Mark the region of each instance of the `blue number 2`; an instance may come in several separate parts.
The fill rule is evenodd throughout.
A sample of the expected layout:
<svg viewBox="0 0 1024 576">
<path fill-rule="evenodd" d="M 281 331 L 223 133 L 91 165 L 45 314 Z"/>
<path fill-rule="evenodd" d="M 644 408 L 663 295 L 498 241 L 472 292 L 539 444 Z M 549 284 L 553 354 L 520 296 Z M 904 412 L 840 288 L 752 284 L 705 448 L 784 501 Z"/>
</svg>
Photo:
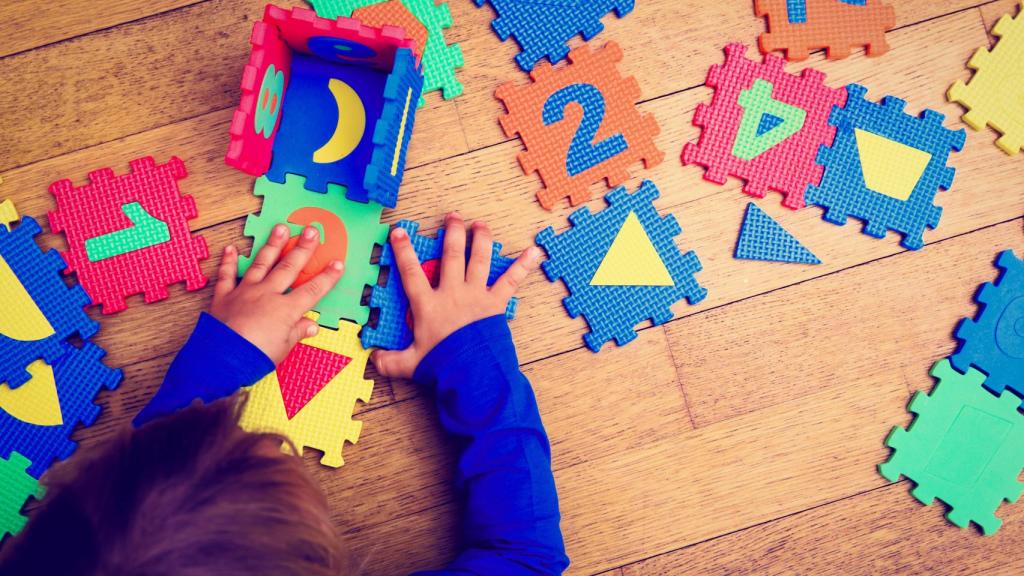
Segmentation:
<svg viewBox="0 0 1024 576">
<path fill-rule="evenodd" d="M 597 88 L 588 84 L 573 84 L 553 93 L 545 103 L 542 116 L 544 124 L 547 126 L 564 120 L 565 109 L 569 103 L 576 102 L 583 108 L 583 117 L 568 150 L 567 169 L 570 176 L 575 176 L 627 150 L 627 142 L 620 132 L 594 145 L 593 141 L 605 115 L 605 103 L 603 95 Z"/>
</svg>

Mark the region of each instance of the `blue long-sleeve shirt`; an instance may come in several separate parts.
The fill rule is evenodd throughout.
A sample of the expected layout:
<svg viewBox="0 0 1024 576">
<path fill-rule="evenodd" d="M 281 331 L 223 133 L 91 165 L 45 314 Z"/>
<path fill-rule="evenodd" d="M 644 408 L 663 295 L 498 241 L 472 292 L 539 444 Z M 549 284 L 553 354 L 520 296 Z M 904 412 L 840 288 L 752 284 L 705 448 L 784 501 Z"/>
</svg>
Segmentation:
<svg viewBox="0 0 1024 576">
<path fill-rule="evenodd" d="M 457 558 L 444 570 L 415 573 L 419 576 L 472 575 L 501 576 L 559 574 L 569 565 L 561 532 L 557 495 L 552 473 L 549 444 L 528 379 L 522 374 L 505 317 L 501 314 L 470 324 L 447 337 L 420 362 L 413 379 L 434 392 L 443 428 L 458 440 L 460 453 L 455 488 L 464 500 L 463 547 Z M 208 402 L 224 397 L 259 380 L 274 368 L 268 356 L 215 318 L 204 313 L 190 338 L 170 366 L 161 389 L 133 421 L 136 426 L 190 404 L 196 397 Z"/>
</svg>

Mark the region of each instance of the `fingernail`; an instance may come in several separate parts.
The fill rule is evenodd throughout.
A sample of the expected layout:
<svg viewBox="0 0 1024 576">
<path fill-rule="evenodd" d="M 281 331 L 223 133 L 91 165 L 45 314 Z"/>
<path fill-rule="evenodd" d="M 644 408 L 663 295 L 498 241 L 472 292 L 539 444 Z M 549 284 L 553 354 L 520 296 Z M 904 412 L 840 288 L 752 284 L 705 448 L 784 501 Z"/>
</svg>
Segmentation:
<svg viewBox="0 0 1024 576">
<path fill-rule="evenodd" d="M 329 263 L 330 268 L 336 272 L 342 272 L 344 269 L 344 263 L 338 260 L 334 260 Z"/>
<path fill-rule="evenodd" d="M 226 245 L 224 249 L 224 255 L 231 255 L 233 254 L 235 249 L 233 245 Z"/>
<path fill-rule="evenodd" d="M 306 333 L 306 337 L 312 337 L 316 336 L 319 330 L 319 329 L 318 325 L 312 325 L 307 328 Z"/>
<path fill-rule="evenodd" d="M 303 239 L 307 240 L 311 240 L 319 234 L 317 230 L 312 227 L 308 227 L 303 230 L 302 235 Z"/>
<path fill-rule="evenodd" d="M 278 237 L 282 236 L 285 232 L 285 226 L 281 225 L 282 224 L 278 224 L 273 227 L 272 232 L 272 236 Z"/>
<path fill-rule="evenodd" d="M 534 246 L 530 246 L 527 250 L 527 258 L 530 263 L 535 263 L 539 260 L 541 255 L 539 248 Z"/>
<path fill-rule="evenodd" d="M 406 231 L 402 228 L 396 228 L 392 233 L 392 238 L 400 239 L 404 238 L 408 236 Z"/>
<path fill-rule="evenodd" d="M 453 211 L 449 213 L 448 218 L 453 220 L 457 219 L 461 220 L 462 218 L 459 212 L 457 211 Z"/>
</svg>

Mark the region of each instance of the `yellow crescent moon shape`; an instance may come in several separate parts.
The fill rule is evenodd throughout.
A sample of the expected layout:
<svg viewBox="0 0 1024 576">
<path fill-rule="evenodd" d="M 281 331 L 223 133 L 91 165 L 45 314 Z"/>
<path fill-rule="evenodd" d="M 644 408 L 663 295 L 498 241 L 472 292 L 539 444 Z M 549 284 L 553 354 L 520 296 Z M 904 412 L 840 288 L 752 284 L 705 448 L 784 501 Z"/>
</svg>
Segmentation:
<svg viewBox="0 0 1024 576">
<path fill-rule="evenodd" d="M 31 341 L 40 340 L 54 334 L 54 330 L 44 315 L 27 292 L 13 271 L 5 260 L 0 257 L 0 301 L 5 302 L 5 310 L 0 316 L 0 334 L 12 339 L 22 341 Z"/>
<path fill-rule="evenodd" d="M 31 379 L 14 390 L 5 385 L 0 387 L 0 409 L 6 412 L 15 418 L 30 424 L 41 426 L 57 426 L 63 424 L 59 400 L 52 368 L 42 360 L 37 360 L 26 368 L 31 375 Z"/>
<path fill-rule="evenodd" d="M 313 162 L 324 164 L 336 162 L 348 156 L 359 144 L 365 131 L 366 117 L 365 109 L 359 95 L 346 83 L 338 79 L 330 79 L 328 87 L 335 99 L 338 111 L 338 119 L 335 131 L 327 143 L 313 153 Z"/>
</svg>

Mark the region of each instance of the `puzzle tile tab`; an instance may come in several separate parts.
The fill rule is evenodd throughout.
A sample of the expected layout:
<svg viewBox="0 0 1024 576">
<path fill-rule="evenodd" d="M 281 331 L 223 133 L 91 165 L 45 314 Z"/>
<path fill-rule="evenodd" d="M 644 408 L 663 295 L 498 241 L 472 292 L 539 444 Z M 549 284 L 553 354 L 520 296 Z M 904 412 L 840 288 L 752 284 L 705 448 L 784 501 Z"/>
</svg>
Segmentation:
<svg viewBox="0 0 1024 576">
<path fill-rule="evenodd" d="M 1016 411 L 1022 399 L 1007 390 L 997 398 L 982 388 L 984 374 L 972 368 L 964 375 L 953 369 L 948 360 L 941 360 L 932 367 L 931 374 L 939 380 L 930 394 L 920 391 L 915 394 L 908 408 L 917 416 L 907 429 L 894 427 L 884 443 L 894 450 L 888 461 L 878 466 L 881 475 L 893 483 L 905 475 L 917 485 L 911 492 L 915 498 L 927 506 L 937 497 L 951 507 L 946 518 L 958 527 L 967 527 L 970 522 L 977 523 L 986 535 L 994 534 L 1003 523 L 995 514 L 1003 500 L 1015 502 L 1024 487 L 1017 479 L 1024 465 L 1024 416 Z"/>
<path fill-rule="evenodd" d="M 604 28 L 602 18 L 613 11 L 619 19 L 634 10 L 635 0 L 559 0 L 555 2 L 548 0 L 474 0 L 478 7 L 490 2 L 497 15 L 491 25 L 503 42 L 512 36 L 521 47 L 521 53 L 516 56 L 516 61 L 523 71 L 530 72 L 537 62 L 546 57 L 552 65 L 565 59 L 569 52 L 568 41 L 578 34 L 588 41 L 600 33 Z"/>
<path fill-rule="evenodd" d="M 517 156 L 526 175 L 537 171 L 545 186 L 536 195 L 542 207 L 550 210 L 559 199 L 567 197 L 573 206 L 590 199 L 589 186 L 602 180 L 610 187 L 618 186 L 630 178 L 628 167 L 640 162 L 649 169 L 663 161 L 664 155 L 655 145 L 654 140 L 661 130 L 652 115 L 640 113 L 636 106 L 641 94 L 637 80 L 620 76 L 617 66 L 623 55 L 617 43 L 610 42 L 595 51 L 585 44 L 569 53 L 569 65 L 556 70 L 548 63 L 540 63 L 530 74 L 532 82 L 521 87 L 510 82 L 498 88 L 495 95 L 503 101 L 508 113 L 499 119 L 507 137 L 519 136 L 527 150 Z"/>
<path fill-rule="evenodd" d="M 705 84 L 716 89 L 711 105 L 699 104 L 692 123 L 703 128 L 698 144 L 686 144 L 682 154 L 682 163 L 703 165 L 706 169 L 705 180 L 724 185 L 729 175 L 745 180 L 744 193 L 762 199 L 769 190 L 783 193 L 783 206 L 797 210 L 804 206 L 804 194 L 808 184 L 819 184 L 823 169 L 815 161 L 820 146 L 832 144 L 836 129 L 827 122 L 833 106 L 842 106 L 846 100 L 846 90 L 826 87 L 824 74 L 808 67 L 799 75 L 785 72 L 783 59 L 767 54 L 761 63 L 745 58 L 746 47 L 741 44 L 730 44 L 725 47 L 726 57 L 724 65 L 712 65 Z"/>
<path fill-rule="evenodd" d="M 75 187 L 69 179 L 56 182 L 49 187 L 58 207 L 48 215 L 51 230 L 65 233 L 68 248 L 63 254 L 69 272 L 74 272 L 94 304 L 101 304 L 104 315 L 126 309 L 125 298 L 138 293 L 144 294 L 145 302 L 150 303 L 168 298 L 168 286 L 184 281 L 186 290 L 193 291 L 205 286 L 207 281 L 199 262 L 209 257 L 205 238 L 191 235 L 188 221 L 197 217 L 196 203 L 192 197 L 180 193 L 177 181 L 187 176 L 184 162 L 174 156 L 165 164 L 157 165 L 151 156 L 130 161 L 131 172 L 117 176 L 109 167 L 89 173 L 90 184 Z M 90 257 L 89 243 L 97 243 L 101 248 Z M 155 235 L 149 233 L 147 227 L 160 227 L 163 233 Z"/>
<path fill-rule="evenodd" d="M 676 246 L 674 238 L 681 233 L 681 228 L 673 215 L 661 216 L 652 203 L 660 194 L 652 182 L 646 180 L 635 193 L 628 193 L 623 186 L 606 194 L 607 209 L 592 215 L 587 207 L 582 207 L 569 216 L 571 228 L 557 235 L 550 226 L 537 235 L 537 244 L 547 252 L 549 259 L 541 266 L 551 282 L 562 280 L 571 294 L 562 301 L 571 317 L 583 316 L 592 331 L 584 336 L 585 344 L 593 351 L 599 351 L 605 342 L 614 339 L 620 347 L 636 338 L 635 326 L 649 319 L 655 325 L 663 324 L 674 316 L 670 306 L 684 298 L 692 305 L 706 298 L 707 290 L 697 282 L 695 275 L 702 267 L 697 255 L 692 251 L 684 253 Z M 595 279 L 610 257 L 619 238 L 628 230 L 626 224 L 635 218 L 642 226 L 643 238 L 633 244 L 655 249 L 661 267 L 668 271 L 671 282 L 660 282 L 660 269 L 651 274 L 650 264 L 616 272 L 614 283 Z M 651 262 L 643 256 L 623 261 Z"/>
<path fill-rule="evenodd" d="M 1017 154 L 1024 145 L 1024 0 L 1015 18 L 1007 14 L 998 20 L 991 32 L 1000 39 L 993 49 L 979 48 L 967 65 L 976 72 L 968 84 L 959 79 L 949 88 L 947 95 L 950 101 L 959 103 L 968 110 L 962 118 L 972 129 L 979 130 L 988 125 L 1003 135 L 995 142 L 1005 153 L 1012 155 Z"/>
</svg>

